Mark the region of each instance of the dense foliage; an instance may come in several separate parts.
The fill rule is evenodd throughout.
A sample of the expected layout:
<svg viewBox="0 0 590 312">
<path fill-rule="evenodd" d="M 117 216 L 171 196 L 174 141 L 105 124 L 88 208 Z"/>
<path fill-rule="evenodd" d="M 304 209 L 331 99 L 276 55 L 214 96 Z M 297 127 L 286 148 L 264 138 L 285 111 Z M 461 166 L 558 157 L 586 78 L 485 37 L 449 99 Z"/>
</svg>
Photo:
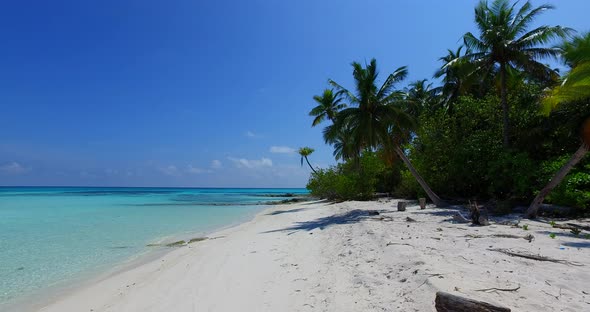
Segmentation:
<svg viewBox="0 0 590 312">
<path fill-rule="evenodd" d="M 567 38 L 571 30 L 558 26 L 544 26 L 531 30 L 526 29 L 539 13 L 552 7 L 533 8 L 527 1 L 519 10 L 507 0 L 496 0 L 490 3 L 482 1 L 476 8 L 476 22 L 481 37 L 469 33 L 465 35 L 465 48 L 449 49 L 434 77 L 442 79 L 442 86 L 436 87 L 425 79 L 410 83 L 403 89 L 394 88 L 408 75 L 405 67 L 400 67 L 379 84 L 375 59 L 365 66 L 353 62 L 354 93 L 330 80 L 332 88 L 314 98 L 319 105 L 312 112 L 314 127 L 323 121 L 331 123 L 324 129 L 324 139 L 335 148 L 335 159 L 343 161 L 334 167 L 319 170 L 310 177 L 308 187 L 313 195 L 336 200 L 369 199 L 376 192 L 387 192 L 407 198 L 428 197 L 435 201 L 438 197 L 433 190 L 446 200 L 459 201 L 468 199 L 489 200 L 511 206 L 543 201 L 590 210 L 590 157 L 584 157 L 589 147 L 580 140 L 580 129 L 584 122 L 590 127 L 590 61 L 590 34 Z M 571 70 L 560 78 L 559 73 L 541 62 L 546 56 L 559 56 Z M 561 47 L 547 46 L 552 38 L 565 38 Z M 510 41 L 504 52 L 497 49 Z M 490 38 L 490 30 L 501 30 Z"/>
<path fill-rule="evenodd" d="M 332 200 L 348 200 L 355 199 L 362 200 L 371 199 L 380 184 L 388 177 L 386 167 L 382 160 L 374 153 L 370 152 L 365 152 L 358 158 L 357 162 L 348 161 L 326 169 L 321 169 L 314 173 L 307 186 L 310 190 L 312 195 L 322 198 L 326 198 Z"/>
</svg>

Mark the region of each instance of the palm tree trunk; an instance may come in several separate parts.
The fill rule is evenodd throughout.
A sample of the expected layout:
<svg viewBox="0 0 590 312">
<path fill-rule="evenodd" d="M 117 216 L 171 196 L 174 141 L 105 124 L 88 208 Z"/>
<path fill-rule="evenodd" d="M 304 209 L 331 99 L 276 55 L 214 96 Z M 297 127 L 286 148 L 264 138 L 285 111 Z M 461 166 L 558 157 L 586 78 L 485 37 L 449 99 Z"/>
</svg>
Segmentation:
<svg viewBox="0 0 590 312">
<path fill-rule="evenodd" d="M 561 182 L 568 173 L 587 153 L 589 148 L 584 142 L 580 147 L 573 155 L 570 159 L 555 175 L 551 180 L 540 192 L 535 198 L 529 207 L 526 212 L 526 217 L 532 219 L 537 217 L 539 207 L 542 203 L 547 195 Z"/>
<path fill-rule="evenodd" d="M 394 150 L 402 160 L 406 166 L 407 166 L 411 173 L 423 189 L 434 204 L 438 207 L 445 207 L 449 205 L 440 199 L 430 188 L 428 185 L 415 169 L 403 151 L 399 146 L 395 145 Z"/>
<path fill-rule="evenodd" d="M 317 171 L 313 168 L 308 159 L 306 155 L 305 157 L 304 157 L 307 163 L 311 169 L 316 175 L 317 173 Z"/>
<path fill-rule="evenodd" d="M 503 113 L 503 145 L 505 149 L 509 148 L 510 144 L 509 139 L 510 130 L 509 109 L 507 98 L 507 73 L 505 64 L 501 64 L 501 101 Z"/>
</svg>

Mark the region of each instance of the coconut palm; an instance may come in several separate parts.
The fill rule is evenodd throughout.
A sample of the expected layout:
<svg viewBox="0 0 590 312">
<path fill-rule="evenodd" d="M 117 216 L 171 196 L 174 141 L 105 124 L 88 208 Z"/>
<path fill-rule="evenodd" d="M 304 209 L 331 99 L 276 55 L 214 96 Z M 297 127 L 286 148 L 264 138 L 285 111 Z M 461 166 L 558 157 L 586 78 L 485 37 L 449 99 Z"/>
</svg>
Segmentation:
<svg viewBox="0 0 590 312">
<path fill-rule="evenodd" d="M 418 117 L 423 111 L 432 111 L 436 109 L 440 103 L 439 100 L 439 96 L 441 89 L 440 87 L 433 88 L 433 84 L 428 82 L 427 78 L 410 83 L 406 89 L 406 95 L 405 100 L 407 107 L 407 112 L 413 116 Z"/>
<path fill-rule="evenodd" d="M 470 32 L 466 33 L 463 38 L 465 46 L 471 51 L 465 57 L 476 64 L 478 72 L 486 74 L 493 70 L 498 73 L 500 81 L 500 95 L 503 114 L 503 141 L 504 147 L 509 147 L 510 128 L 507 84 L 509 72 L 513 70 L 518 71 L 524 71 L 532 77 L 545 80 L 557 79 L 557 73 L 537 60 L 549 57 L 557 57 L 560 49 L 541 47 L 556 38 L 565 38 L 571 31 L 560 26 L 541 26 L 531 30 L 527 29 L 542 12 L 554 8 L 550 5 L 542 5 L 534 8 L 529 1 L 516 9 L 517 2 L 511 5 L 509 0 L 495 0 L 489 4 L 486 0 L 481 0 L 475 9 L 475 22 L 480 34 L 479 38 Z"/>
<path fill-rule="evenodd" d="M 313 168 L 308 159 L 308 156 L 314 152 L 314 149 L 309 147 L 300 147 L 298 151 L 301 157 L 301 166 L 303 166 L 303 162 L 304 158 L 305 160 L 313 172 L 317 174 L 317 171 Z"/>
<path fill-rule="evenodd" d="M 315 117 L 312 123 L 312 127 L 317 125 L 326 119 L 333 121 L 337 112 L 346 107 L 345 103 L 341 103 L 342 100 L 338 93 L 336 93 L 331 89 L 325 89 L 322 95 L 317 95 L 312 98 L 319 104 L 310 111 L 309 115 Z"/>
<path fill-rule="evenodd" d="M 590 101 L 590 32 L 584 35 L 575 38 L 570 42 L 566 42 L 562 47 L 564 60 L 571 68 L 570 72 L 565 76 L 562 84 L 551 90 L 549 94 L 544 101 L 545 107 L 549 110 L 564 102 L 570 102 L 580 100 Z M 547 195 L 562 181 L 568 173 L 588 152 L 590 144 L 590 118 L 587 118 L 583 124 L 582 129 L 582 144 L 565 165 L 561 168 L 544 188 L 540 192 L 533 201 L 527 210 L 526 215 L 529 219 L 537 216 L 539 207 L 542 203 Z"/>
<path fill-rule="evenodd" d="M 447 54 L 439 59 L 443 64 L 440 69 L 435 72 L 434 78 L 442 78 L 442 83 L 443 83 L 441 92 L 442 98 L 442 103 L 450 114 L 453 110 L 452 104 L 454 100 L 463 95 L 477 91 L 476 88 L 482 85 L 481 79 L 476 73 L 476 69 L 475 64 L 469 61 L 465 56 L 470 54 L 469 50 L 463 52 L 464 46 L 461 46 L 455 51 L 448 49 Z"/>
<path fill-rule="evenodd" d="M 372 150 L 378 148 L 384 148 L 392 150 L 400 157 L 434 203 L 439 206 L 445 205 L 443 201 L 434 193 L 414 168 L 399 145 L 395 143 L 393 134 L 400 135 L 409 133 L 414 124 L 413 120 L 403 109 L 404 92 L 394 89 L 395 85 L 407 76 L 407 67 L 400 67 L 387 77 L 384 83 L 378 88 L 377 83 L 378 74 L 376 60 L 372 59 L 365 67 L 356 62 L 352 63 L 355 86 L 354 93 L 332 80 L 329 80 L 330 84 L 346 98 L 350 106 L 342 110 L 337 114 L 334 124 L 324 132 L 325 138 L 340 133 L 346 133 L 349 144 L 353 144 L 356 155 L 363 150 Z"/>
</svg>

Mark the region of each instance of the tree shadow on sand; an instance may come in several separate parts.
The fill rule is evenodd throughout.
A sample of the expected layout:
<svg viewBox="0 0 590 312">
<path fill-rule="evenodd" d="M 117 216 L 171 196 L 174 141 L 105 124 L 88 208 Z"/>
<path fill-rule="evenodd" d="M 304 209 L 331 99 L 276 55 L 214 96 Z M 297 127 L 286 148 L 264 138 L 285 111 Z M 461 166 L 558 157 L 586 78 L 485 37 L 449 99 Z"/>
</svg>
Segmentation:
<svg viewBox="0 0 590 312">
<path fill-rule="evenodd" d="M 574 248 L 590 248 L 590 242 L 564 242 L 566 243 L 562 243 L 562 245 Z"/>
<path fill-rule="evenodd" d="M 410 213 L 417 215 L 429 215 L 441 217 L 448 217 L 440 221 L 440 223 L 447 222 L 456 223 L 456 220 L 454 220 L 453 216 L 459 213 L 465 218 L 469 218 L 470 213 L 468 209 L 464 207 L 460 206 L 450 206 L 443 209 L 438 208 L 436 209 L 429 209 L 413 211 Z"/>
<path fill-rule="evenodd" d="M 266 214 L 267 215 L 278 215 L 288 213 L 292 213 L 301 211 L 306 210 L 308 209 L 306 208 L 295 208 L 297 209 L 284 210 L 280 210 L 274 211 L 270 213 Z"/>
<path fill-rule="evenodd" d="M 363 210 L 355 209 L 342 214 L 338 214 L 320 218 L 311 221 L 297 222 L 293 225 L 286 228 L 266 231 L 261 233 L 270 233 L 290 231 L 289 235 L 299 231 L 311 231 L 317 229 L 324 229 L 331 226 L 336 225 L 349 224 L 359 222 L 364 220 L 371 216 L 375 216 L 381 213 L 390 212 L 385 210 Z"/>
</svg>

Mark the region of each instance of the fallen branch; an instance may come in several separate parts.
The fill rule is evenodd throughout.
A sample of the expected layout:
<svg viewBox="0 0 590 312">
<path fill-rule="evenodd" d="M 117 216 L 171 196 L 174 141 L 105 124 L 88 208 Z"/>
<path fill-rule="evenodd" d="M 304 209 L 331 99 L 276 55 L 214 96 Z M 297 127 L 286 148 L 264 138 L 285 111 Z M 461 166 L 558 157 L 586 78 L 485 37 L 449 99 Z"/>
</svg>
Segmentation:
<svg viewBox="0 0 590 312">
<path fill-rule="evenodd" d="M 401 245 L 410 246 L 414 247 L 412 245 L 405 243 L 397 243 L 389 242 L 385 245 L 387 246 L 394 245 Z"/>
<path fill-rule="evenodd" d="M 534 236 L 530 234 L 523 236 L 514 235 L 510 234 L 503 234 L 483 235 L 468 234 L 464 236 L 467 237 L 471 239 L 484 238 L 492 237 L 503 238 L 504 238 L 524 239 L 530 242 L 534 240 Z"/>
<path fill-rule="evenodd" d="M 490 291 L 507 291 L 511 292 L 514 291 L 518 291 L 520 288 L 520 284 L 518 287 L 514 288 L 490 288 L 474 290 L 477 291 L 487 292 Z"/>
<path fill-rule="evenodd" d="M 553 227 L 555 228 L 571 230 L 575 229 L 582 230 L 590 231 L 590 226 L 585 226 L 572 223 L 568 223 L 566 224 L 555 224 Z"/>
<path fill-rule="evenodd" d="M 566 260 L 550 258 L 545 256 L 531 254 L 521 253 L 516 252 L 509 249 L 497 248 L 493 248 L 495 249 L 489 249 L 487 250 L 499 252 L 512 256 L 524 258 L 534 260 L 541 261 L 545 261 L 570 265 L 577 266 L 584 266 L 583 264 L 572 262 Z"/>
</svg>

